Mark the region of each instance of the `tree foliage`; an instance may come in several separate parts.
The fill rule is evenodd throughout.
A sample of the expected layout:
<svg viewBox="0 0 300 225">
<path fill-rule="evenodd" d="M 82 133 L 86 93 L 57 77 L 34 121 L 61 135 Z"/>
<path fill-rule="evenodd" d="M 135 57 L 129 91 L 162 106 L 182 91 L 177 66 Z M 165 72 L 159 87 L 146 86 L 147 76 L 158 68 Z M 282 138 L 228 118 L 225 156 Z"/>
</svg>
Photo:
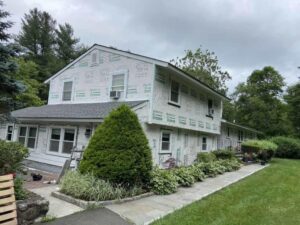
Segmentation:
<svg viewBox="0 0 300 225">
<path fill-rule="evenodd" d="M 108 117 L 104 121 L 96 130 L 93 136 L 90 140 L 88 147 L 85 151 L 79 168 L 82 173 L 91 173 L 100 178 L 116 184 L 129 185 L 127 186 L 140 185 L 147 186 L 150 181 L 150 177 L 152 166 L 151 151 L 146 137 L 135 113 L 131 111 L 128 106 L 122 105 L 117 109 L 112 111 Z"/>
<path fill-rule="evenodd" d="M 284 97 L 285 100 L 288 104 L 288 115 L 292 123 L 295 130 L 295 135 L 299 137 L 300 137 L 300 84 L 299 82 L 296 84 L 291 86 L 287 89 L 287 93 Z"/>
<path fill-rule="evenodd" d="M 197 79 L 203 82 L 212 88 L 221 92 L 225 94 L 228 89 L 226 85 L 226 81 L 232 79 L 227 71 L 223 71 L 219 65 L 218 59 L 214 52 L 211 52 L 207 50 L 203 51 L 200 47 L 193 52 L 192 50 L 186 50 L 185 53 L 186 55 L 182 58 L 178 58 L 171 60 L 172 63 L 184 71 L 193 76 Z"/>
<path fill-rule="evenodd" d="M 10 15 L 7 11 L 1 9 L 3 6 L 3 1 L 0 1 L 0 115 L 0 120 L 6 119 L 9 112 L 13 104 L 13 99 L 15 94 L 24 91 L 24 86 L 13 77 L 9 76 L 8 74 L 13 72 L 17 69 L 17 65 L 12 59 L 12 57 L 16 56 L 18 48 L 14 45 L 6 43 L 10 37 L 6 30 L 12 26 L 12 22 L 5 19 Z"/>
<path fill-rule="evenodd" d="M 248 126 L 253 127 L 263 132 L 268 135 L 280 135 L 289 134 L 291 127 L 286 115 L 286 107 L 281 100 L 284 85 L 285 85 L 283 77 L 272 67 L 268 66 L 263 68 L 262 70 L 255 70 L 248 78 L 246 82 L 238 85 L 234 94 L 236 99 L 237 121 L 242 124 Z"/>
</svg>

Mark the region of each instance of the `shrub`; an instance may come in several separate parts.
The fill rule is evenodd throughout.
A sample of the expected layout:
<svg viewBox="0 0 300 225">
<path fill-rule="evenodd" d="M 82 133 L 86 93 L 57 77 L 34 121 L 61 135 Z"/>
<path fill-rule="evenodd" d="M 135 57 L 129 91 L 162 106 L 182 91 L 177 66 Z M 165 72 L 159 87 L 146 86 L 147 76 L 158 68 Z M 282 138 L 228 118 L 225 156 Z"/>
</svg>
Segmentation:
<svg viewBox="0 0 300 225">
<path fill-rule="evenodd" d="M 195 181 L 203 181 L 205 177 L 205 175 L 203 171 L 202 172 L 202 167 L 198 165 L 201 165 L 199 164 L 193 164 L 195 165 L 191 165 L 189 168 L 191 172 L 192 176 L 193 176 Z"/>
<path fill-rule="evenodd" d="M 20 178 L 18 177 L 14 179 L 14 188 L 16 200 L 21 200 L 26 199 L 28 195 L 27 191 L 23 188 L 23 180 Z"/>
<path fill-rule="evenodd" d="M 96 130 L 85 151 L 79 168 L 81 173 L 92 173 L 99 178 L 103 179 L 116 184 L 120 184 L 132 186 L 136 185 L 139 186 L 141 185 L 146 186 L 149 184 L 151 175 L 152 165 L 151 151 L 146 137 L 135 113 L 126 105 L 122 105 L 117 109 L 112 111 L 108 117 L 104 121 Z"/>
<path fill-rule="evenodd" d="M 278 146 L 274 143 L 270 141 L 266 140 L 248 140 L 242 143 L 242 150 L 244 153 L 253 154 L 253 153 L 257 154 L 257 158 L 266 161 L 270 159 L 271 159 L 275 152 Z"/>
<path fill-rule="evenodd" d="M 279 136 L 271 139 L 271 141 L 278 145 L 278 147 L 275 155 L 278 157 L 283 158 L 289 158 L 296 159 L 300 159 L 300 140 L 298 139 L 287 137 Z"/>
<path fill-rule="evenodd" d="M 141 188 L 134 187 L 128 190 L 120 186 L 116 187 L 109 183 L 96 177 L 89 173 L 83 174 L 77 171 L 68 171 L 62 179 L 60 184 L 61 192 L 76 198 L 89 201 L 100 201 L 118 199 L 135 195 L 140 194 L 143 192 Z"/>
<path fill-rule="evenodd" d="M 200 163 L 196 166 L 199 166 L 202 170 L 206 176 L 210 177 L 214 177 L 217 176 L 218 173 L 216 165 L 214 162 L 215 161 L 210 161 L 212 162 Z"/>
<path fill-rule="evenodd" d="M 170 170 L 163 170 L 156 167 L 156 168 L 153 169 L 152 173 L 151 186 L 151 190 L 156 194 L 162 195 L 174 193 L 177 191 L 177 185 L 178 187 L 177 179 L 174 175 Z"/>
<path fill-rule="evenodd" d="M 240 169 L 241 165 L 239 161 L 236 159 L 229 159 L 225 160 L 220 160 L 219 163 L 226 168 L 225 172 L 229 172 Z"/>
<path fill-rule="evenodd" d="M 194 172 L 188 167 L 181 167 L 173 170 L 173 172 L 177 179 L 178 184 L 184 187 L 188 187 L 192 186 L 195 182 L 195 180 L 192 172 Z"/>
<path fill-rule="evenodd" d="M 219 149 L 221 150 L 217 150 L 212 152 L 216 157 L 218 159 L 231 159 L 235 158 L 235 152 L 231 149 Z"/>
<path fill-rule="evenodd" d="M 207 153 L 201 152 L 197 154 L 196 162 L 210 162 L 216 160 L 216 157 L 214 153 L 211 152 Z"/>
<path fill-rule="evenodd" d="M 3 140 L 0 140 L 0 175 L 17 172 L 20 168 L 21 167 L 21 163 L 27 156 L 28 158 L 29 152 L 27 148 L 26 148 L 22 145 L 16 142 L 7 142 Z"/>
</svg>

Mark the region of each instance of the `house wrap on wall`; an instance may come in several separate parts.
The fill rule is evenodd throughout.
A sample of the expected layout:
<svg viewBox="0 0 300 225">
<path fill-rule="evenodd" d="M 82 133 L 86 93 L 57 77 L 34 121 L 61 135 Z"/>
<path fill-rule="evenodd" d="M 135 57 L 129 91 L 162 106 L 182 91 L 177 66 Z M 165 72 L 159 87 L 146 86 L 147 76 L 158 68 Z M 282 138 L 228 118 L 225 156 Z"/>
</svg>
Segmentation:
<svg viewBox="0 0 300 225">
<path fill-rule="evenodd" d="M 256 138 L 257 131 L 249 128 L 226 122 L 222 118 L 223 101 L 229 101 L 227 97 L 167 62 L 120 50 L 95 44 L 85 53 L 44 82 L 50 85 L 48 104 L 40 107 L 29 107 L 12 112 L 12 116 L 16 118 L 18 122 L 1 124 L 0 138 L 10 141 L 18 141 L 30 149 L 30 155 L 27 160 L 33 167 L 40 166 L 59 170 L 69 156 L 73 147 L 82 148 L 88 145 L 89 140 L 95 129 L 109 113 L 113 109 L 123 104 L 128 105 L 137 115 L 149 141 L 154 163 L 160 165 L 170 157 L 175 158 L 178 165 L 187 165 L 193 162 L 198 152 L 205 152 L 228 146 L 237 147 L 243 139 Z"/>
</svg>

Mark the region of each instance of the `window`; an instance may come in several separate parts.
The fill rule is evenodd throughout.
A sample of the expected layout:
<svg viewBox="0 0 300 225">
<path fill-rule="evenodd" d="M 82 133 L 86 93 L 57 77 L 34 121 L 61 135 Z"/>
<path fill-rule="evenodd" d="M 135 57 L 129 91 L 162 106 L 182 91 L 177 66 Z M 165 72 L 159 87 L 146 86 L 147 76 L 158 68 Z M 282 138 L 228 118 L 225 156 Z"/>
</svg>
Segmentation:
<svg viewBox="0 0 300 225">
<path fill-rule="evenodd" d="M 243 131 L 240 131 L 239 129 L 238 134 L 238 139 L 240 142 L 244 140 L 244 135 Z"/>
<path fill-rule="evenodd" d="M 29 148 L 34 149 L 36 147 L 37 131 L 37 127 L 21 126 L 19 130 L 19 134 L 18 139 L 19 143 L 20 143 Z"/>
<path fill-rule="evenodd" d="M 170 101 L 174 103 L 179 104 L 179 83 L 175 81 L 172 80 L 171 83 L 171 88 Z"/>
<path fill-rule="evenodd" d="M 202 139 L 202 150 L 207 150 L 207 139 L 208 138 L 204 137 Z"/>
<path fill-rule="evenodd" d="M 189 134 L 185 133 L 184 138 L 184 147 L 188 147 L 188 135 Z"/>
<path fill-rule="evenodd" d="M 11 141 L 12 139 L 13 130 L 13 126 L 11 125 L 10 124 L 7 128 L 7 131 L 6 140 Z"/>
<path fill-rule="evenodd" d="M 65 154 L 70 154 L 72 149 L 74 145 L 75 135 L 75 129 L 71 128 L 52 128 L 51 130 L 50 143 L 49 148 L 49 152 Z"/>
<path fill-rule="evenodd" d="M 125 74 L 117 74 L 112 76 L 112 82 L 111 91 L 124 91 L 125 87 Z"/>
<path fill-rule="evenodd" d="M 170 143 L 171 133 L 169 132 L 164 131 L 162 132 L 161 141 L 161 151 L 170 151 Z"/>
<path fill-rule="evenodd" d="M 230 129 L 231 128 L 227 127 L 227 137 L 230 137 Z"/>
<path fill-rule="evenodd" d="M 63 101 L 69 101 L 71 100 L 72 92 L 72 86 L 73 82 L 71 81 L 67 81 L 69 82 L 64 82 L 63 91 Z"/>
<path fill-rule="evenodd" d="M 213 101 L 210 99 L 208 99 L 208 115 L 213 115 L 214 114 L 213 105 Z"/>
</svg>

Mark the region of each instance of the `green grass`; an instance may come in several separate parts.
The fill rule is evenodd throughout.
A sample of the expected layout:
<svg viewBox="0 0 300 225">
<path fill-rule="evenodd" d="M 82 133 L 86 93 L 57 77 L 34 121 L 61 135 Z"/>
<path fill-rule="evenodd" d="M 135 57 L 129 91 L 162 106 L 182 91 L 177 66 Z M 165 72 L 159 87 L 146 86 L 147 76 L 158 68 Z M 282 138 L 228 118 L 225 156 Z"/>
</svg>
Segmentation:
<svg viewBox="0 0 300 225">
<path fill-rule="evenodd" d="M 153 223 L 153 225 L 186 225 L 240 225 L 293 225 L 300 224 L 300 160 L 294 160 L 274 159 L 269 167 L 247 178 L 216 193 L 183 208 Z"/>
</svg>

